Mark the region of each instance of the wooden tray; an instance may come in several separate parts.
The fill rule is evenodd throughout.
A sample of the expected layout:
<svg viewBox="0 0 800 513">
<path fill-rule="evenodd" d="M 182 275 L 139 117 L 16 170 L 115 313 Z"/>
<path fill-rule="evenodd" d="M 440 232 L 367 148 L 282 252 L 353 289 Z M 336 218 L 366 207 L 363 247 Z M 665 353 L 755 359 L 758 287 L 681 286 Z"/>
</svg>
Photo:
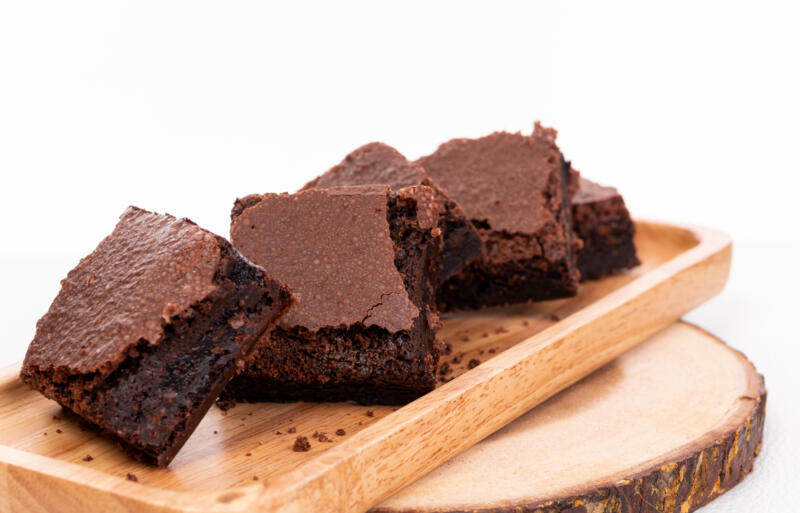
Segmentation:
<svg viewBox="0 0 800 513">
<path fill-rule="evenodd" d="M 453 380 L 401 409 L 343 404 L 242 404 L 224 413 L 213 407 L 168 469 L 156 469 L 132 461 L 109 442 L 63 418 L 57 405 L 23 386 L 17 379 L 18 366 L 0 370 L 0 512 L 232 512 L 299 512 L 314 511 L 359 512 L 368 509 L 566 387 L 591 373 L 719 292 L 727 280 L 732 249 L 729 237 L 717 231 L 638 221 L 637 243 L 642 265 L 630 273 L 584 284 L 576 298 L 486 310 L 447 318 L 440 335 L 453 347 Z M 307 435 L 313 446 L 309 452 L 292 452 L 292 444 L 296 435 Z M 310 436 L 323 431 L 334 442 L 319 442 Z M 472 359 L 483 363 L 466 373 Z M 334 435 L 341 428 L 347 435 Z"/>
<path fill-rule="evenodd" d="M 766 393 L 763 379 L 746 357 L 710 334 L 688 323 L 675 323 L 444 464 L 376 507 L 374 513 L 423 513 L 490 512 L 565 513 L 570 512 L 689 513 L 734 487 L 750 472 L 761 447 L 765 415 Z"/>
</svg>

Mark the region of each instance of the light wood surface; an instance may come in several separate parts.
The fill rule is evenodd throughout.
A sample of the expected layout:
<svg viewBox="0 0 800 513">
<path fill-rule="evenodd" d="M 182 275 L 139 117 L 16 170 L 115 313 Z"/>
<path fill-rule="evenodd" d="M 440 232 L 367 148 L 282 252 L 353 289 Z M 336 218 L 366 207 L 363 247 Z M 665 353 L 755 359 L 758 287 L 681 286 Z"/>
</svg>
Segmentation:
<svg viewBox="0 0 800 513">
<path fill-rule="evenodd" d="M 690 512 L 737 484 L 750 471 L 761 444 L 766 396 L 763 379 L 745 357 L 706 332 L 685 323 L 676 323 L 454 458 L 375 508 L 373 513 L 490 511 L 563 512 L 583 505 L 585 511 L 622 512 Z"/>
<path fill-rule="evenodd" d="M 451 363 L 456 378 L 401 409 L 340 404 L 241 404 L 225 413 L 213 407 L 168 469 L 156 469 L 134 462 L 107 441 L 61 417 L 58 405 L 25 388 L 16 378 L 17 368 L 7 369 L 0 377 L 0 511 L 82 512 L 137 511 L 187 511 L 354 512 L 365 511 L 573 383 L 581 379 L 672 322 L 721 290 L 729 275 L 731 244 L 728 236 L 713 230 L 638 222 L 637 243 L 643 264 L 632 272 L 583 285 L 576 298 L 486 310 L 447 318 L 440 334 L 450 345 L 461 363 Z M 292 443 L 296 435 L 308 436 L 313 448 L 307 452 L 292 452 Z M 319 443 L 310 436 L 318 430 L 335 441 Z M 466 368 L 474 358 L 482 363 L 467 373 Z M 347 435 L 335 436 L 336 429 L 344 429 Z M 136 475 L 137 482 L 125 479 L 128 474 Z M 296 434 L 286 434 L 289 427 L 296 427 Z"/>
</svg>

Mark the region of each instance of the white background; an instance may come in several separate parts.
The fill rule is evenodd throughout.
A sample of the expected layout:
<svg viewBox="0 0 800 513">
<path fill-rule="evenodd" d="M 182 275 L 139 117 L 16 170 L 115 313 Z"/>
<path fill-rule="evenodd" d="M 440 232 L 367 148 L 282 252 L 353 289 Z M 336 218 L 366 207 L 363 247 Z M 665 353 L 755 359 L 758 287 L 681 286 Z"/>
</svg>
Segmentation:
<svg viewBox="0 0 800 513">
<path fill-rule="evenodd" d="M 800 430 L 797 325 L 800 237 L 797 208 L 800 128 L 800 8 L 791 2 L 487 2 L 483 3 L 383 2 L 271 5 L 266 2 L 0 2 L 0 284 L 1 366 L 21 359 L 37 320 L 57 293 L 59 280 L 112 229 L 119 214 L 130 204 L 186 217 L 225 235 L 232 199 L 252 192 L 292 191 L 363 143 L 381 139 L 413 158 L 432 152 L 440 142 L 456 136 L 481 136 L 496 130 L 530 131 L 536 118 L 558 129 L 561 149 L 587 177 L 620 187 L 635 216 L 711 226 L 731 232 L 736 247 L 731 282 L 723 294 L 688 317 L 747 353 L 765 375 L 770 392 L 766 444 L 753 476 L 703 511 L 789 511 L 797 506 L 799 484 L 788 466 L 800 456 L 794 436 Z"/>
</svg>

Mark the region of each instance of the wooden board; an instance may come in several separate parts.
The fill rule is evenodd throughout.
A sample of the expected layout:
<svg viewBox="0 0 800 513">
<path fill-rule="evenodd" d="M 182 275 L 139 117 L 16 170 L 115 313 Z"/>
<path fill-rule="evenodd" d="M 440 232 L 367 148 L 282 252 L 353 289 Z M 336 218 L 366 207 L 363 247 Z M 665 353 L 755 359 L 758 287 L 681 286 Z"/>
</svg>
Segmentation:
<svg viewBox="0 0 800 513">
<path fill-rule="evenodd" d="M 629 273 L 584 284 L 576 298 L 493 309 L 448 317 L 441 332 L 461 362 L 452 364 L 456 378 L 401 409 L 340 404 L 271 404 L 239 405 L 225 414 L 213 407 L 168 469 L 156 469 L 134 462 L 103 439 L 60 417 L 58 405 L 25 388 L 16 378 L 17 368 L 7 369 L 0 374 L 0 511 L 79 512 L 135 511 L 140 512 L 236 511 L 293 512 L 316 511 L 356 512 L 365 511 L 558 392 L 591 373 L 719 292 L 728 278 L 731 254 L 730 238 L 717 231 L 639 221 L 637 243 L 643 265 Z M 335 441 L 321 444 L 314 439 L 309 452 L 293 452 L 291 447 L 296 434 L 310 436 L 316 431 L 323 431 Z M 466 373 L 466 368 L 473 358 L 483 363 Z M 334 436 L 336 429 L 345 429 L 346 436 Z M 135 474 L 137 483 L 125 478 Z M 286 434 L 291 426 L 298 433 Z"/>
<path fill-rule="evenodd" d="M 373 513 L 446 512 L 474 511 L 547 513 L 566 512 L 687 512 L 696 509 L 734 486 L 750 472 L 761 445 L 766 395 L 763 378 L 745 357 L 706 332 L 688 324 L 676 323 L 454 458 L 375 508 Z"/>
</svg>

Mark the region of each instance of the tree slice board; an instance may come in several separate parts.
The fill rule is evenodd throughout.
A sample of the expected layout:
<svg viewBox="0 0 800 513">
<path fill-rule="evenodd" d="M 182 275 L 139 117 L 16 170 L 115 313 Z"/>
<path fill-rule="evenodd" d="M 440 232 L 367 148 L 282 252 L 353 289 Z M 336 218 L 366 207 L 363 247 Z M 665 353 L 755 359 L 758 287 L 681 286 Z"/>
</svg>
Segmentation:
<svg viewBox="0 0 800 513">
<path fill-rule="evenodd" d="M 454 458 L 375 508 L 372 513 L 449 512 L 605 512 L 688 512 L 698 508 L 735 485 L 750 472 L 761 447 L 766 397 L 763 378 L 746 357 L 703 330 L 685 323 L 676 323 Z"/>
<path fill-rule="evenodd" d="M 713 230 L 639 221 L 636 239 L 642 265 L 630 272 L 582 285 L 578 297 L 541 303 L 516 305 L 448 317 L 440 334 L 452 348 L 442 386 L 402 408 L 360 406 L 352 404 L 241 404 L 225 413 L 213 407 L 168 469 L 157 469 L 133 461 L 109 442 L 63 415 L 57 405 L 19 383 L 16 367 L 0 371 L 0 513 L 25 511 L 48 512 L 154 512 L 227 511 L 292 512 L 316 511 L 361 512 L 375 505 L 505 425 L 554 394 L 593 372 L 719 292 L 727 280 L 732 252 L 729 237 Z M 293 452 L 292 445 L 297 435 L 308 436 L 312 446 L 308 452 Z M 320 442 L 311 436 L 322 431 L 333 442 Z"/>
</svg>

